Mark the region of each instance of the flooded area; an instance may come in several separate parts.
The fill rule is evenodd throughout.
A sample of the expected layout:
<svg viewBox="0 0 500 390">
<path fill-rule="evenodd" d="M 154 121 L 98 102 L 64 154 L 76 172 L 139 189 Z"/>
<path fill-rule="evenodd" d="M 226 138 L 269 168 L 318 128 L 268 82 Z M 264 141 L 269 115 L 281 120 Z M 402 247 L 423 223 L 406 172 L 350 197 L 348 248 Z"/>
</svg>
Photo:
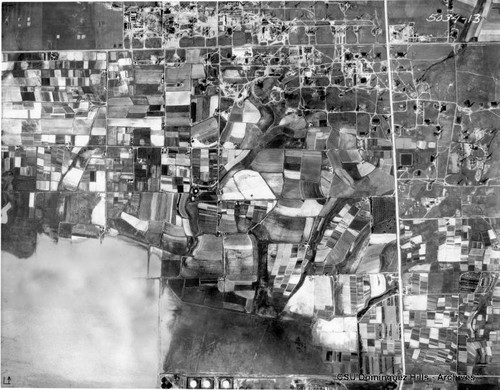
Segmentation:
<svg viewBox="0 0 500 390">
<path fill-rule="evenodd" d="M 146 250 L 116 238 L 105 238 L 101 245 L 98 240 L 88 239 L 77 243 L 67 240 L 61 240 L 56 245 L 48 236 L 40 235 L 35 255 L 25 259 L 20 259 L 2 251 L 2 376 L 11 378 L 11 384 L 16 387 L 122 387 L 145 388 L 155 387 L 158 370 L 159 343 L 158 332 L 158 280 L 146 280 L 148 263 Z"/>
</svg>

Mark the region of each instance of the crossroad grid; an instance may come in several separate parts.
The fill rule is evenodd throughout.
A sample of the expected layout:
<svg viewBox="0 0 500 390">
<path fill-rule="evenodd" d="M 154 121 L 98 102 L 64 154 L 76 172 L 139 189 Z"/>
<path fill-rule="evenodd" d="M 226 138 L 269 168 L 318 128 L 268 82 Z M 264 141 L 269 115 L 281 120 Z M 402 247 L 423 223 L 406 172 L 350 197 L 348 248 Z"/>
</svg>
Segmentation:
<svg viewBox="0 0 500 390">
<path fill-rule="evenodd" d="M 389 93 L 390 115 L 390 121 L 392 148 L 394 191 L 396 224 L 396 237 L 398 244 L 400 241 L 400 216 L 399 207 L 398 184 L 397 172 L 398 168 L 397 163 L 396 137 L 394 115 L 393 94 L 393 86 L 391 56 L 391 45 L 389 33 L 389 20 L 388 9 L 390 0 L 383 0 L 384 5 L 385 41 L 386 52 Z M 398 288 L 400 329 L 401 335 L 400 339 L 401 345 L 401 374 L 406 375 L 406 361 L 404 335 L 404 324 L 403 285 L 402 258 L 400 250 L 397 250 L 398 276 L 399 290 Z M 92 51 L 107 52 L 110 50 L 102 49 L 92 49 L 90 50 L 80 49 L 77 51 Z M 22 50 L 26 53 L 44 51 L 42 50 Z M 404 381 L 400 381 L 397 388 L 401 389 L 404 387 Z M 219 0 L 216 1 L 217 13 L 219 6 Z M 3 51 L 4 54 L 10 51 Z M 123 50 L 132 50 L 130 49 L 120 49 Z"/>
</svg>

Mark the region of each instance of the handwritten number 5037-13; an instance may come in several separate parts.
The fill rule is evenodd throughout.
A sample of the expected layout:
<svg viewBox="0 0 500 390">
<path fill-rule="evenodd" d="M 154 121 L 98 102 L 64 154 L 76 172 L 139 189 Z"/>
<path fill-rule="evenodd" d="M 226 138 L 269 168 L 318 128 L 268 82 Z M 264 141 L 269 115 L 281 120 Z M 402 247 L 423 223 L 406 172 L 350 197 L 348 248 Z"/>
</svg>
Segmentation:
<svg viewBox="0 0 500 390">
<path fill-rule="evenodd" d="M 426 21 L 431 22 L 447 22 L 451 21 L 456 22 L 460 19 L 460 16 L 456 15 L 448 14 L 434 13 L 429 16 L 426 20 Z M 481 14 L 475 14 L 465 18 L 465 22 L 472 23 L 479 23 L 481 20 Z"/>
</svg>

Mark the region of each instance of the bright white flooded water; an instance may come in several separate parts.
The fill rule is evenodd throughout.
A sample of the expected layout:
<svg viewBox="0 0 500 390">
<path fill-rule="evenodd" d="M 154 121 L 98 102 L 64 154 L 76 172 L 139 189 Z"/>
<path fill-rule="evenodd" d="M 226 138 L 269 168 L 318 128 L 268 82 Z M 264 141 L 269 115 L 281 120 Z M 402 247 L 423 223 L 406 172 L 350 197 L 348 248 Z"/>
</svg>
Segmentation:
<svg viewBox="0 0 500 390">
<path fill-rule="evenodd" d="M 147 281 L 147 254 L 146 250 L 115 238 L 106 237 L 101 245 L 98 240 L 89 239 L 78 243 L 62 240 L 56 244 L 44 235 L 39 237 L 36 253 L 29 259 L 19 259 L 10 254 L 2 252 L 1 319 L 2 359 L 2 377 L 10 377 L 12 386 L 23 387 L 131 387 L 136 388 L 155 387 L 159 361 L 158 318 L 158 281 Z"/>
</svg>

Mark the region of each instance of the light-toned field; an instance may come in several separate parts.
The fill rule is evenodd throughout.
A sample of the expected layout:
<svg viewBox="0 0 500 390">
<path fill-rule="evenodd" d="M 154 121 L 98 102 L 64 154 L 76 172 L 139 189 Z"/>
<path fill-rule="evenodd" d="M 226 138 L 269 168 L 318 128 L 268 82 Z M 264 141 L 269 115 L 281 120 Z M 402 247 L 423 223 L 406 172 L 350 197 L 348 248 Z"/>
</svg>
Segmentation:
<svg viewBox="0 0 500 390">
<path fill-rule="evenodd" d="M 11 377 L 12 385 L 18 387 L 155 387 L 158 350 L 158 289 L 139 277 L 147 274 L 147 254 L 143 249 L 113 238 L 106 238 L 100 246 L 99 240 L 87 240 L 77 244 L 61 240 L 57 245 L 44 235 L 39 237 L 36 253 L 28 259 L 19 259 L 2 251 L 2 375 Z"/>
</svg>

